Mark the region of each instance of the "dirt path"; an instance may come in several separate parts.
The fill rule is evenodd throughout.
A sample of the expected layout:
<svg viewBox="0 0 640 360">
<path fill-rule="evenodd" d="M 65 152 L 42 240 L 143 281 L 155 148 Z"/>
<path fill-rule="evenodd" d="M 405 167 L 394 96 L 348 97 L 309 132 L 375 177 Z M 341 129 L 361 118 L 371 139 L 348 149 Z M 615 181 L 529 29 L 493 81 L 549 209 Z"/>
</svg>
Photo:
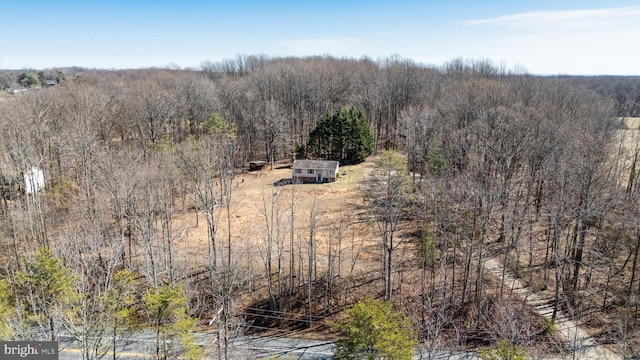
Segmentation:
<svg viewBox="0 0 640 360">
<path fill-rule="evenodd" d="M 574 344 L 576 349 L 575 356 L 572 353 L 564 358 L 569 359 L 610 360 L 622 359 L 623 357 L 611 351 L 606 347 L 601 345 L 591 336 L 580 328 L 577 323 L 565 317 L 562 313 L 558 312 L 556 316 L 555 326 L 561 337 L 570 344 Z M 542 298 L 509 273 L 505 273 L 505 285 L 511 289 L 512 293 L 522 298 L 541 316 L 551 320 L 553 310 L 552 303 L 552 299 Z M 485 261 L 485 269 L 498 278 L 501 279 L 503 275 L 502 267 L 493 257 Z"/>
</svg>

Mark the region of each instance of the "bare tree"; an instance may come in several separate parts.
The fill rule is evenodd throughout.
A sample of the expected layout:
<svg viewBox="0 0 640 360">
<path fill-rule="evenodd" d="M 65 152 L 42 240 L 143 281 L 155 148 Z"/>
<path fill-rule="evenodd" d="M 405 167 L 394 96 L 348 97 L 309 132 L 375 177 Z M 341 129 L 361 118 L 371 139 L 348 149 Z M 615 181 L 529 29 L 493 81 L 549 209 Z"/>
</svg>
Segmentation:
<svg viewBox="0 0 640 360">
<path fill-rule="evenodd" d="M 483 309 L 483 323 L 487 332 L 494 342 L 502 340 L 507 340 L 512 344 L 524 347 L 529 346 L 534 335 L 534 326 L 528 321 L 528 317 L 522 315 L 527 313 L 526 306 L 516 300 L 512 301 L 503 299 L 501 300 L 490 300 L 486 302 L 486 308 Z"/>
<path fill-rule="evenodd" d="M 308 325 L 310 328 L 312 324 L 313 310 L 312 297 L 314 289 L 313 285 L 317 280 L 317 264 L 316 260 L 317 238 L 319 210 L 319 202 L 317 197 L 313 197 L 309 206 L 308 234 L 307 263 L 307 295 L 308 317 Z"/>
<path fill-rule="evenodd" d="M 264 221 L 264 232 L 265 242 L 263 250 L 261 254 L 265 270 L 264 275 L 267 285 L 271 310 L 282 311 L 282 254 L 286 230 L 283 229 L 285 215 L 280 200 L 282 193 L 273 189 L 268 192 L 263 189 L 260 211 Z M 276 262 L 274 265 L 274 253 L 276 256 Z M 274 290 L 274 282 L 276 287 Z"/>
<path fill-rule="evenodd" d="M 142 154 L 129 149 L 113 148 L 108 152 L 104 152 L 98 156 L 95 165 L 97 173 L 96 184 L 97 191 L 104 197 L 105 215 L 109 214 L 114 222 L 116 236 L 119 240 L 120 253 L 122 257 L 122 263 L 131 270 L 134 252 L 134 238 L 133 219 L 136 215 L 132 212 L 131 199 L 135 199 L 134 195 L 140 186 L 139 179 L 135 175 L 139 169 L 145 167 L 141 164 Z"/>
<path fill-rule="evenodd" d="M 103 237 L 98 229 L 91 227 L 86 229 L 74 230 L 61 236 L 56 243 L 60 246 L 61 256 L 74 272 L 76 277 L 75 290 L 79 295 L 78 302 L 74 309 L 76 313 L 76 322 L 65 323 L 67 331 L 80 342 L 83 358 L 88 359 L 102 358 L 108 352 L 115 342 L 119 332 L 123 330 L 125 324 L 133 324 L 133 278 L 129 277 L 128 283 L 118 283 L 116 272 L 121 266 L 121 247 L 108 247 L 108 240 Z"/>
<path fill-rule="evenodd" d="M 397 228 L 406 211 L 411 191 L 411 186 L 406 164 L 398 153 L 388 151 L 381 155 L 374 171 L 370 176 L 367 195 L 371 209 L 381 240 L 384 257 L 385 297 L 389 301 L 391 300 L 393 284 L 393 254 L 402 241 L 395 238 Z"/>
<path fill-rule="evenodd" d="M 202 133 L 201 126 L 214 112 L 217 106 L 217 99 L 215 95 L 215 86 L 212 82 L 201 75 L 196 73 L 185 73 L 176 78 L 177 84 L 176 95 L 179 106 L 179 113 L 182 120 L 178 119 L 178 129 L 175 141 L 179 143 L 185 140 L 188 134 L 198 137 Z"/>
<path fill-rule="evenodd" d="M 216 209 L 220 201 L 219 174 L 219 159 L 221 150 L 218 142 L 211 138 L 205 138 L 198 142 L 192 141 L 188 141 L 182 144 L 178 148 L 178 167 L 189 184 L 197 200 L 197 208 L 202 210 L 207 223 L 208 235 L 208 247 L 211 270 L 215 272 L 217 267 L 218 255 L 217 232 L 218 216 Z"/>
<path fill-rule="evenodd" d="M 134 117 L 137 134 L 137 139 L 145 153 L 150 144 L 154 145 L 163 140 L 175 141 L 175 125 L 177 121 L 178 111 L 178 106 L 176 98 L 176 91 L 173 87 L 172 79 L 165 73 L 155 77 L 144 75 L 135 81 L 128 95 L 130 111 Z"/>
</svg>

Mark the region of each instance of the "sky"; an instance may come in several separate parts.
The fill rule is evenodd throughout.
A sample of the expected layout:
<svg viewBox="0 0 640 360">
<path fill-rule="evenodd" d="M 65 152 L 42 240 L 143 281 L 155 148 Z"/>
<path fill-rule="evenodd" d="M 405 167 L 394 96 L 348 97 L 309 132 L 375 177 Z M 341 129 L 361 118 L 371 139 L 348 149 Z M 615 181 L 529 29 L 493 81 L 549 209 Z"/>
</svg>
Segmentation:
<svg viewBox="0 0 640 360">
<path fill-rule="evenodd" d="M 465 0 L 353 0 L 274 0 L 268 1 L 244 0 L 4 0 L 0 6 L 0 69 L 42 69 L 73 66 L 106 69 L 162 67 L 199 68 L 203 62 L 234 58 L 238 55 L 297 56 L 327 55 L 342 58 L 369 58 L 376 60 L 394 56 L 409 59 L 422 64 L 439 66 L 454 59 L 489 60 L 496 65 L 540 75 L 640 75 L 640 2 L 625 0 L 503 0 L 487 1 Z"/>
</svg>

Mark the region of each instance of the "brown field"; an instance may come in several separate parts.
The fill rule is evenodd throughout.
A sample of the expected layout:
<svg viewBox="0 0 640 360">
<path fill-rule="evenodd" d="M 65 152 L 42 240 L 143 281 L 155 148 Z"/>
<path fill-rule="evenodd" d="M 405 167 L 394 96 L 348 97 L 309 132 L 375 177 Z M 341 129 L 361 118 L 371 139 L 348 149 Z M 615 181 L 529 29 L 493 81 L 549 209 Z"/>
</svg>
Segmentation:
<svg viewBox="0 0 640 360">
<path fill-rule="evenodd" d="M 621 180 L 624 184 L 621 186 L 626 186 L 629 176 L 632 162 L 637 148 L 640 143 L 640 118 L 624 118 L 628 128 L 623 130 L 618 130 L 616 134 L 617 139 L 618 153 L 620 157 L 614 160 L 619 161 L 621 166 L 622 166 L 623 176 Z"/>
<path fill-rule="evenodd" d="M 231 208 L 231 225 L 232 251 L 241 254 L 255 253 L 260 245 L 266 238 L 266 221 L 264 215 L 264 207 L 271 208 L 271 198 L 276 199 L 276 207 L 284 211 L 290 207 L 292 191 L 299 193 L 295 201 L 296 213 L 296 238 L 305 238 L 308 231 L 308 222 L 313 201 L 315 200 L 319 209 L 318 219 L 319 237 L 322 243 L 324 231 L 340 220 L 345 220 L 352 225 L 355 219 L 353 215 L 362 210 L 363 202 L 362 190 L 364 178 L 364 169 L 373 164 L 366 162 L 360 165 L 340 167 L 340 173 L 344 174 L 335 183 L 319 184 L 306 184 L 275 186 L 275 181 L 291 178 L 291 170 L 287 168 L 276 168 L 238 174 L 234 180 Z M 195 250 L 200 254 L 207 249 L 207 229 L 204 216 L 196 213 L 192 209 L 178 219 L 185 233 L 184 243 L 189 248 Z M 217 236 L 221 242 L 228 239 L 228 230 L 226 209 L 220 208 Z M 282 222 L 290 220 L 287 218 L 282 218 Z"/>
<path fill-rule="evenodd" d="M 623 120 L 626 126 L 630 129 L 636 130 L 640 129 L 640 117 L 625 117 L 627 118 L 623 118 Z"/>
<path fill-rule="evenodd" d="M 316 228 L 314 234 L 316 241 L 316 273 L 322 278 L 327 272 L 330 248 L 333 260 L 332 273 L 335 280 L 331 302 L 328 309 L 320 291 L 314 295 L 316 316 L 332 318 L 339 315 L 340 310 L 365 296 L 382 296 L 383 290 L 381 251 L 376 224 L 369 217 L 364 201 L 364 188 L 365 174 L 374 165 L 371 159 L 358 165 L 340 167 L 340 177 L 335 183 L 274 186 L 275 181 L 292 177 L 289 167 L 237 174 L 233 188 L 231 211 L 231 237 L 232 257 L 248 273 L 254 274 L 253 282 L 235 300 L 241 312 L 267 308 L 268 293 L 266 288 L 265 259 L 267 236 L 268 232 L 264 212 L 264 207 L 271 208 L 271 199 L 276 199 L 275 212 L 282 212 L 279 236 L 282 249 L 282 282 L 288 285 L 290 277 L 290 212 L 292 191 L 297 193 L 295 204 L 295 278 L 302 276 L 301 286 L 307 283 L 309 226 L 312 208 L 315 201 L 318 211 Z M 298 301 L 284 306 L 290 319 L 283 324 L 270 323 L 268 318 L 247 316 L 248 323 L 252 324 L 249 331 L 264 334 L 276 333 L 309 338 L 327 338 L 335 335 L 319 317 L 312 328 L 300 327 L 305 324 L 306 301 Z M 204 216 L 200 213 L 197 227 L 195 211 L 189 210 L 178 219 L 185 233 L 181 246 L 185 255 L 182 268 L 190 274 L 204 268 L 208 257 L 207 230 Z M 227 216 L 226 209 L 221 209 L 219 214 L 218 245 L 226 250 L 228 238 Z M 272 269 L 274 287 L 277 286 L 277 245 L 274 245 Z M 406 290 L 420 291 L 419 283 L 408 280 L 411 275 L 407 274 L 404 281 Z M 407 258 L 413 253 L 407 252 Z"/>
<path fill-rule="evenodd" d="M 274 186 L 275 181 L 291 178 L 291 170 L 283 166 L 271 170 L 267 167 L 263 170 L 238 174 L 234 180 L 231 208 L 231 241 L 232 257 L 248 271 L 261 277 L 254 280 L 261 291 L 250 292 L 241 302 L 246 305 L 263 301 L 267 295 L 264 287 L 266 242 L 268 233 L 265 212 L 271 213 L 273 198 L 274 220 L 277 236 L 280 240 L 283 256 L 283 277 L 289 277 L 290 239 L 290 210 L 293 192 L 297 193 L 295 201 L 295 225 L 294 235 L 297 269 L 301 263 L 306 274 L 310 217 L 314 202 L 317 209 L 316 227 L 314 234 L 316 245 L 317 273 L 326 272 L 330 245 L 333 252 L 334 263 L 339 247 L 341 267 L 332 269 L 337 274 L 352 274 L 376 272 L 380 269 L 380 248 L 376 245 L 378 236 L 375 223 L 369 219 L 364 204 L 363 190 L 365 173 L 374 164 L 371 160 L 358 165 L 340 167 L 340 177 L 335 183 Z M 190 204 L 178 218 L 174 230 L 175 234 L 184 234 L 179 242 L 180 254 L 184 254 L 180 266 L 186 273 L 192 273 L 205 267 L 208 257 L 208 236 L 206 222 L 203 214 L 197 215 Z M 225 260 L 228 240 L 227 211 L 223 206 L 218 213 L 217 245 Z M 277 250 L 274 244 L 272 273 L 276 272 Z"/>
</svg>

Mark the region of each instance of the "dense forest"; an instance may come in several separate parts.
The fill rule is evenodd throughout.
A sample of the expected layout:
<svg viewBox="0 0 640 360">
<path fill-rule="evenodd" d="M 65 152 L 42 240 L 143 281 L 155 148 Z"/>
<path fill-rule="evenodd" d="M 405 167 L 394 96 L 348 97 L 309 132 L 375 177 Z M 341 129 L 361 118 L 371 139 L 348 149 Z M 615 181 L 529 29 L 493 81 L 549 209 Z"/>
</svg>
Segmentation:
<svg viewBox="0 0 640 360">
<path fill-rule="evenodd" d="M 166 340 L 171 333 L 181 339 L 183 356 L 199 357 L 188 331 L 215 318 L 219 358 L 231 358 L 233 338 L 250 331 L 326 329 L 325 321 L 367 294 L 388 299 L 412 317 L 420 345 L 427 349 L 476 347 L 505 340 L 531 350 L 564 351 L 563 345 L 553 346 L 552 326 L 534 317 L 524 304 L 511 300 L 504 278 L 492 281 L 482 265 L 491 257 L 538 292 L 547 294 L 554 309 L 587 325 L 603 343 L 619 344 L 617 349 L 630 357 L 640 355 L 640 263 L 640 195 L 638 159 L 640 152 L 640 134 L 632 118 L 640 116 L 640 77 L 541 77 L 497 67 L 486 61 L 455 60 L 435 68 L 403 59 L 270 58 L 265 56 L 240 56 L 221 62 L 206 62 L 201 69 L 88 70 L 82 69 L 0 72 L 0 85 L 8 90 L 0 96 L 1 192 L 0 221 L 0 338 L 54 340 L 63 333 L 71 333 L 82 344 L 83 358 L 96 358 L 109 352 L 109 343 L 144 324 L 158 331 L 157 357 L 167 353 Z M 248 161 L 264 161 L 274 167 L 290 164 L 323 118 L 345 107 L 363 112 L 373 135 L 375 168 L 360 195 L 361 204 L 342 220 L 319 226 L 323 205 L 300 199 L 295 186 L 263 195 L 259 209 L 263 231 L 235 230 L 232 207 Z M 183 253 L 185 230 L 180 222 L 184 214 L 202 219 L 208 237 L 198 258 Z M 358 261 L 355 220 L 375 229 L 373 257 Z M 240 242 L 260 238 L 260 267 L 247 266 L 247 259 L 256 256 L 241 249 Z M 41 170 L 46 184 L 40 192 L 29 179 Z"/>
</svg>

